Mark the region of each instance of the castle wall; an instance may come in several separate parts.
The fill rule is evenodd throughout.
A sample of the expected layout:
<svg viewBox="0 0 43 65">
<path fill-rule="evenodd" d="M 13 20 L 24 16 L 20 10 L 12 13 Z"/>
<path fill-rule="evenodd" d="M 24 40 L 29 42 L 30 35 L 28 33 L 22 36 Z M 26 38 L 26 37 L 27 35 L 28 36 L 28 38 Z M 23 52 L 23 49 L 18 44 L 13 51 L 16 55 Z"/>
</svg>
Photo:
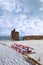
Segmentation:
<svg viewBox="0 0 43 65">
<path fill-rule="evenodd" d="M 43 36 L 25 36 L 24 35 L 23 40 L 42 40 L 43 38 Z"/>
</svg>

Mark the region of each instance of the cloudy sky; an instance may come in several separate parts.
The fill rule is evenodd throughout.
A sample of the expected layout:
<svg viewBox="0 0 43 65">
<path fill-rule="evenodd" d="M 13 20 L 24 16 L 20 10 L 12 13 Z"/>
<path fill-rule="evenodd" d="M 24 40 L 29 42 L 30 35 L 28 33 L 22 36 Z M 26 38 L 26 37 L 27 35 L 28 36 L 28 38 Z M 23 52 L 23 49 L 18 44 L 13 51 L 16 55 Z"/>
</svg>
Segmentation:
<svg viewBox="0 0 43 65">
<path fill-rule="evenodd" d="M 20 36 L 29 35 L 43 35 L 43 0 L 0 0 L 0 34 L 1 36 L 6 35 L 10 35 L 11 29 L 12 31 L 15 27 L 16 31 L 19 31 L 20 35 Z"/>
</svg>

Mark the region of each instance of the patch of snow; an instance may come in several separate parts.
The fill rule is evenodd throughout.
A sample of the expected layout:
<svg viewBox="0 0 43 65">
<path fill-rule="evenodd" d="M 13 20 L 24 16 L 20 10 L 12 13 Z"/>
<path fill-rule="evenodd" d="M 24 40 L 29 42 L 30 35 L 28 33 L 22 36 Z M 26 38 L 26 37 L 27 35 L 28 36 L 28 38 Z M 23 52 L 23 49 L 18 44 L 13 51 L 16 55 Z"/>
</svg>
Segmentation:
<svg viewBox="0 0 43 65">
<path fill-rule="evenodd" d="M 0 65 L 31 65 L 29 63 L 24 60 L 23 56 L 14 50 L 4 45 L 1 45 L 0 43 Z"/>
<path fill-rule="evenodd" d="M 31 40 L 19 41 L 13 41 L 9 40 L 11 41 L 0 41 L 0 43 L 3 43 L 8 45 L 9 46 L 10 46 L 15 43 L 20 44 L 34 48 L 34 51 L 37 53 L 35 54 L 30 55 L 31 57 L 37 60 L 41 59 L 40 60 L 40 63 L 43 65 L 43 40 Z"/>
</svg>

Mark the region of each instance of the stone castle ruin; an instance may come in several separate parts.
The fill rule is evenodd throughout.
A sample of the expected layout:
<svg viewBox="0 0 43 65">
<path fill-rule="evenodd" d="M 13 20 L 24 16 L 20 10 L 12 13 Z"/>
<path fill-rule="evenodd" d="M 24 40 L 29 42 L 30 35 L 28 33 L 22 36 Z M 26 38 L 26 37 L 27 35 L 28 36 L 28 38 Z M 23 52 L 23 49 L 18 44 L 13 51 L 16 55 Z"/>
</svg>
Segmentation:
<svg viewBox="0 0 43 65">
<path fill-rule="evenodd" d="M 29 36 L 23 36 L 23 40 L 43 40 L 43 36 L 37 35 L 33 35 Z M 10 40 L 17 40 L 15 41 L 19 40 L 19 32 L 14 29 L 11 31 Z"/>
<path fill-rule="evenodd" d="M 11 31 L 10 39 L 13 40 L 19 40 L 19 32 L 17 31 L 15 31 L 15 29 Z"/>
</svg>

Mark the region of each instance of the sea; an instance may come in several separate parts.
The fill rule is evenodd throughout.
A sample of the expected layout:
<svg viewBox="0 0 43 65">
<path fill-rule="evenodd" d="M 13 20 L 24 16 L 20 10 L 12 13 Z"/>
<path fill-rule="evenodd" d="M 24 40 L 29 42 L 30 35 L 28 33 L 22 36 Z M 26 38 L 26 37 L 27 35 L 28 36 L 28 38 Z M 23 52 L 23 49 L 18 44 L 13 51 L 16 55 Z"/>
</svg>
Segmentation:
<svg viewBox="0 0 43 65">
<path fill-rule="evenodd" d="M 10 40 L 10 36 L 0 36 L 0 40 Z M 19 37 L 19 40 L 23 40 L 23 37 Z"/>
</svg>

